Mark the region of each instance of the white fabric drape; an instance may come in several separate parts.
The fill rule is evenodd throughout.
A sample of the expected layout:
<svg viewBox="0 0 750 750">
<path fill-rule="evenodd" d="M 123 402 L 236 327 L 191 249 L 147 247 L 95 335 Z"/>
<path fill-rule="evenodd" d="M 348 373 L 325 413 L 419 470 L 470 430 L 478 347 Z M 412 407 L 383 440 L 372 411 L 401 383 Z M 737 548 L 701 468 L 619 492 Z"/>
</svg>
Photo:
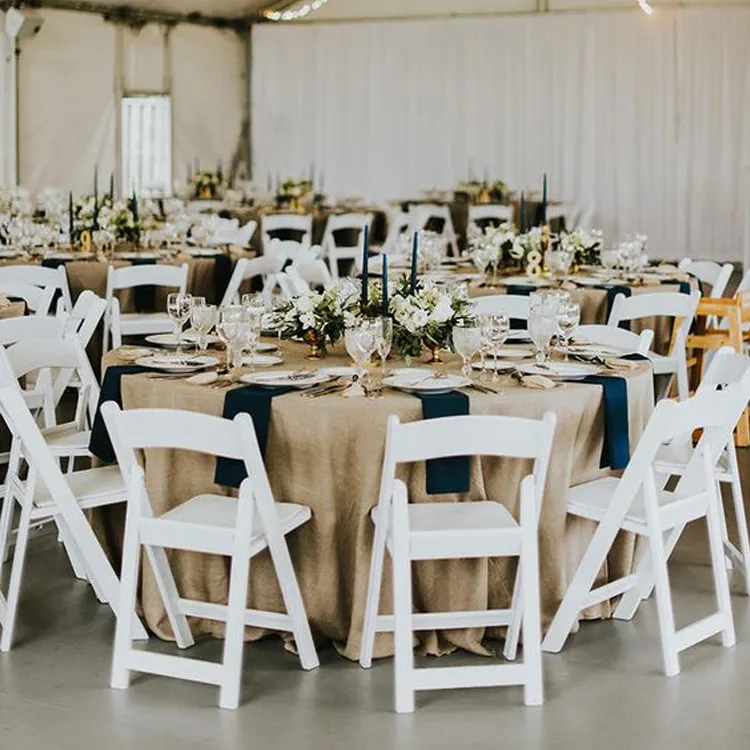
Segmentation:
<svg viewBox="0 0 750 750">
<path fill-rule="evenodd" d="M 0 187 L 15 185 L 16 138 L 13 122 L 15 115 L 15 70 L 14 43 L 6 35 L 4 31 L 4 13 L 0 11 Z"/>
<path fill-rule="evenodd" d="M 411 196 L 426 188 L 449 188 L 472 173 L 505 180 L 516 189 L 541 188 L 542 174 L 548 172 L 552 197 L 596 205 L 596 223 L 613 240 L 628 232 L 648 233 L 652 255 L 742 259 L 741 171 L 750 158 L 750 8 L 659 9 L 653 17 L 631 11 L 417 21 L 264 26 L 254 28 L 252 99 L 254 176 L 261 184 L 270 178 L 308 174 L 312 162 L 328 193 L 382 200 Z"/>
</svg>

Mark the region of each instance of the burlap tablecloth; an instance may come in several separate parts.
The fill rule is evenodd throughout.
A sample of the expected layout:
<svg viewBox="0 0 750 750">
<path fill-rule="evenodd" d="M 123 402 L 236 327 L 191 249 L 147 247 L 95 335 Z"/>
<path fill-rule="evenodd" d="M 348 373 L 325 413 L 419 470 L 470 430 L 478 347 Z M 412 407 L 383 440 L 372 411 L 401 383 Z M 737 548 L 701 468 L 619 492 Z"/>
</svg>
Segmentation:
<svg viewBox="0 0 750 750">
<path fill-rule="evenodd" d="M 308 615 L 316 634 L 334 641 L 345 657 L 358 658 L 373 532 L 369 511 L 377 503 L 388 415 L 397 414 L 404 422 L 421 419 L 421 401 L 408 394 L 387 390 L 383 399 L 345 398 L 339 395 L 310 399 L 296 393 L 274 398 L 265 463 L 276 499 L 305 504 L 312 509 L 312 521 L 287 537 Z M 469 391 L 472 414 L 499 414 L 539 418 L 549 409 L 557 415 L 558 423 L 540 523 L 541 575 L 543 620 L 550 622 L 592 533 L 592 525 L 565 515 L 566 488 L 599 476 L 603 434 L 603 399 L 601 387 L 570 382 L 551 391 L 536 391 L 509 384 L 499 396 Z M 426 562 L 415 565 L 414 602 L 418 611 L 507 607 L 513 587 L 515 562 L 500 560 Z M 172 451 L 147 451 L 145 466 L 149 495 L 158 515 L 197 493 L 225 491 L 213 484 L 215 461 L 211 458 Z M 127 409 L 147 407 L 181 408 L 220 416 L 226 392 L 177 381 L 149 380 L 147 375 L 130 375 L 122 379 L 123 406 Z M 170 558 L 182 596 L 225 603 L 228 587 L 228 561 L 224 558 L 173 551 Z M 518 460 L 474 459 L 469 495 L 446 498 L 455 501 L 497 499 L 517 514 L 519 485 L 528 468 Z M 651 370 L 646 363 L 623 375 L 628 380 L 631 448 L 635 446 L 654 406 Z M 283 612 L 279 590 L 267 555 L 252 560 L 249 605 Z M 484 654 L 483 629 L 420 634 L 424 651 L 437 654 L 453 645 Z M 147 562 L 140 593 L 143 610 L 148 626 L 163 639 L 173 637 Z M 121 542 L 122 510 L 109 509 L 96 515 L 98 531 L 116 560 Z M 608 567 L 614 576 L 631 571 L 634 559 L 634 539 L 624 534 L 609 557 Z M 424 465 L 413 465 L 402 472 L 413 502 L 427 502 Z M 287 342 L 282 344 L 286 367 L 306 366 L 304 345 Z M 221 636 L 223 627 L 215 622 L 192 620 L 193 632 Z M 383 634 L 377 638 L 376 655 L 392 654 L 392 637 Z M 337 345 L 323 364 L 330 366 L 348 364 Z M 381 607 L 390 608 L 390 571 L 386 569 Z M 595 618 L 609 616 L 607 604 L 587 613 Z M 105 357 L 105 364 L 121 363 L 115 351 Z M 448 354 L 446 370 L 458 367 Z"/>
</svg>

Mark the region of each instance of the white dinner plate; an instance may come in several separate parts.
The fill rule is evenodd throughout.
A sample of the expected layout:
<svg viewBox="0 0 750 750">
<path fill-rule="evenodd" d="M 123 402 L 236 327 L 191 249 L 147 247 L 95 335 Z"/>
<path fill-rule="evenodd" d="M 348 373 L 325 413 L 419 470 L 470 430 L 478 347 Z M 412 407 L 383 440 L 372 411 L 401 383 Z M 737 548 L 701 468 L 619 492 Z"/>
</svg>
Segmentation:
<svg viewBox="0 0 750 750">
<path fill-rule="evenodd" d="M 427 376 L 390 376 L 383 381 L 384 385 L 412 393 L 431 393 L 435 394 L 446 393 L 470 385 L 471 379 L 457 375 L 442 375 L 438 373 L 432 372 Z"/>
<path fill-rule="evenodd" d="M 278 350 L 278 345 L 274 343 L 259 342 L 256 347 L 256 351 L 260 353 L 268 353 L 273 352 Z"/>
<path fill-rule="evenodd" d="M 509 348 L 503 347 L 498 349 L 496 353 L 498 358 L 503 359 L 520 360 L 529 358 L 533 356 L 533 350 L 527 347 Z M 495 352 L 491 352 L 486 356 L 490 359 L 495 356 Z"/>
<path fill-rule="evenodd" d="M 126 260 L 135 260 L 140 259 L 157 260 L 162 257 L 162 253 L 152 252 L 120 252 L 115 255 L 116 258 Z"/>
<path fill-rule="evenodd" d="M 348 377 L 352 377 L 358 374 L 357 368 L 353 367 L 347 367 L 344 366 L 340 367 L 335 367 L 325 368 L 320 371 L 333 378 Z"/>
<path fill-rule="evenodd" d="M 390 375 L 396 377 L 404 377 L 416 379 L 418 377 L 425 377 L 434 374 L 434 370 L 430 368 L 408 367 L 402 367 L 391 370 Z"/>
<path fill-rule="evenodd" d="M 508 335 L 506 341 L 511 342 L 530 343 L 531 339 L 529 334 L 527 330 L 511 330 Z"/>
<path fill-rule="evenodd" d="M 632 353 L 628 351 L 609 346 L 594 344 L 575 343 L 570 346 L 568 351 L 571 355 L 586 356 L 603 357 L 622 356 L 623 354 Z"/>
<path fill-rule="evenodd" d="M 220 250 L 205 248 L 186 248 L 179 251 L 192 257 L 200 258 L 205 257 L 209 257 L 213 258 L 219 255 L 223 254 Z"/>
<path fill-rule="evenodd" d="M 602 279 L 594 276 L 573 276 L 569 279 L 575 284 L 581 286 L 594 287 L 602 285 Z"/>
<path fill-rule="evenodd" d="M 501 283 L 505 286 L 513 285 L 528 286 L 534 286 L 538 288 L 549 287 L 551 283 L 547 280 L 536 277 L 520 276 L 513 277 L 508 277 L 500 279 Z"/>
<path fill-rule="evenodd" d="M 602 368 L 596 365 L 591 365 L 583 363 L 563 362 L 550 362 L 542 366 L 538 366 L 534 364 L 518 365 L 517 369 L 521 372 L 532 375 L 541 375 L 550 378 L 579 379 L 599 373 Z"/>
<path fill-rule="evenodd" d="M 256 353 L 254 357 L 247 356 L 243 357 L 241 364 L 243 366 L 250 366 L 267 367 L 276 365 L 282 363 L 283 359 L 280 357 L 272 355 L 262 354 Z"/>
<path fill-rule="evenodd" d="M 168 334 L 156 334 L 145 337 L 146 342 L 165 348 L 177 348 L 177 341 L 173 333 Z M 198 342 L 198 335 L 192 331 L 187 331 L 182 334 L 180 343 L 184 346 L 196 345 Z M 218 344 L 219 338 L 214 335 L 208 335 L 207 340 L 209 345 Z"/>
<path fill-rule="evenodd" d="M 319 371 L 301 371 L 287 370 L 283 371 L 256 373 L 251 373 L 244 375 L 240 378 L 242 382 L 249 384 L 265 387 L 276 387 L 283 386 L 301 389 L 306 389 L 330 380 L 330 376 L 323 372 Z"/>
<path fill-rule="evenodd" d="M 61 261 L 84 260 L 88 260 L 96 256 L 94 253 L 88 253 L 80 252 L 76 253 L 70 252 L 61 252 L 50 254 L 45 256 L 45 260 Z"/>
<path fill-rule="evenodd" d="M 484 370 L 493 371 L 497 368 L 497 371 L 504 371 L 515 368 L 517 366 L 511 362 L 503 361 L 498 361 L 496 367 L 495 364 L 494 359 L 490 358 L 483 362 L 479 361 L 472 363 L 472 368 L 478 370 Z"/>
<path fill-rule="evenodd" d="M 136 359 L 136 365 L 171 372 L 181 373 L 184 372 L 194 372 L 218 365 L 218 358 L 210 356 L 197 356 L 187 355 L 183 356 L 171 355 L 153 355 Z"/>
</svg>

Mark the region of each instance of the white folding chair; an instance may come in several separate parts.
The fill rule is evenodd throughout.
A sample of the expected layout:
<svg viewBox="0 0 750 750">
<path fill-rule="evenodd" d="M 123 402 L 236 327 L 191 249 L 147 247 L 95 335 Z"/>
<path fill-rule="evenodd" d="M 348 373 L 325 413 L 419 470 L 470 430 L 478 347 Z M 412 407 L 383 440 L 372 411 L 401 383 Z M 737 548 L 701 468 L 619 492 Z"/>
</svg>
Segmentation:
<svg viewBox="0 0 750 750">
<path fill-rule="evenodd" d="M 540 623 L 537 530 L 556 419 L 550 412 L 541 421 L 501 416 L 472 416 L 427 420 L 402 425 L 394 415 L 389 418 L 379 502 L 372 514 L 375 529 L 360 658 L 361 666 L 370 667 L 375 632 L 395 632 L 395 711 L 414 712 L 414 691 L 449 688 L 518 684 L 524 686 L 526 705 L 540 705 L 543 700 Z M 445 457 L 466 455 L 533 459 L 533 471 L 522 481 L 519 522 L 500 501 L 408 503 L 406 486 L 395 476 L 398 465 Z M 411 563 L 419 560 L 504 557 L 519 557 L 512 604 L 509 610 L 496 610 L 413 614 L 412 606 Z M 520 631 L 523 627 L 524 664 L 415 669 L 413 661 L 413 631 L 509 625 L 505 654 L 510 659 L 514 659 Z M 385 549 L 392 558 L 394 615 L 378 615 Z"/>
<path fill-rule="evenodd" d="M 584 341 L 620 350 L 624 353 L 637 353 L 645 356 L 650 353 L 653 340 L 653 333 L 652 329 L 646 329 L 637 334 L 627 330 L 608 325 L 594 324 L 580 325 L 576 330 L 574 335 L 576 341 Z"/>
<path fill-rule="evenodd" d="M 239 704 L 244 629 L 246 625 L 293 632 L 303 669 L 315 669 L 319 664 L 285 536 L 311 519 L 309 507 L 274 501 L 250 416 L 241 413 L 232 421 L 193 412 L 166 410 L 122 410 L 111 401 L 101 408 L 129 493 L 123 555 L 120 609 L 115 637 L 111 684 L 114 688 L 127 689 L 131 670 L 220 685 L 219 706 L 234 710 Z M 239 500 L 225 495 L 199 494 L 157 518 L 149 500 L 142 469 L 138 464 L 135 451 L 158 448 L 176 449 L 244 461 L 249 478 L 240 487 Z M 135 650 L 132 646 L 132 619 L 128 614 L 134 612 L 142 545 L 147 554 L 179 648 L 188 648 L 194 644 L 186 616 L 198 617 L 227 622 L 222 664 Z M 164 549 L 177 549 L 232 558 L 227 606 L 180 598 Z M 287 614 L 246 608 L 251 558 L 268 548 L 276 571 Z"/>
<path fill-rule="evenodd" d="M 261 235 L 264 252 L 273 238 L 272 234 L 294 232 L 300 235 L 299 242 L 309 245 L 312 244 L 312 216 L 292 213 L 265 214 L 261 219 Z"/>
<path fill-rule="evenodd" d="M 410 229 L 410 235 L 415 230 L 420 231 L 425 229 L 431 220 L 442 222 L 442 229 L 439 234 L 443 237 L 450 254 L 456 257 L 459 255 L 457 238 L 449 206 L 436 204 L 422 204 L 413 206 L 412 225 Z"/>
<path fill-rule="evenodd" d="M 63 318 L 63 333 L 75 333 L 84 348 L 88 346 L 104 314 L 107 304 L 105 300 L 89 290 L 84 290 L 78 297 L 69 313 L 65 313 L 58 303 L 58 315 Z"/>
<path fill-rule="evenodd" d="M 286 270 L 289 275 L 295 274 L 309 286 L 322 287 L 327 290 L 334 286 L 335 282 L 325 261 L 319 259 L 311 261 L 299 261 L 294 263 Z"/>
<path fill-rule="evenodd" d="M 496 204 L 483 204 L 479 205 L 470 205 L 468 213 L 468 227 L 476 229 L 480 229 L 480 223 L 486 225 L 493 224 L 496 226 L 508 222 L 513 222 L 514 216 L 514 211 L 513 206 Z"/>
<path fill-rule="evenodd" d="M 18 299 L 24 301 L 29 312 L 36 316 L 46 316 L 50 315 L 52 303 L 55 295 L 55 288 L 51 286 L 43 288 L 33 285 L 16 281 L 4 281 L 0 279 L 0 295 L 6 297 L 13 299 Z"/>
<path fill-rule="evenodd" d="M 502 295 L 493 295 L 477 298 L 472 301 L 473 303 L 474 314 L 479 316 L 483 315 L 500 314 L 505 315 L 512 319 L 521 320 L 527 322 L 529 317 L 529 309 L 530 301 L 528 296 L 518 295 L 500 294 Z"/>
<path fill-rule="evenodd" d="M 648 356 L 652 363 L 654 374 L 668 374 L 676 376 L 679 400 L 685 400 L 689 394 L 686 351 L 687 338 L 701 296 L 699 291 L 695 290 L 689 295 L 676 292 L 664 292 L 635 295 L 628 298 L 621 294 L 616 295 L 609 317 L 608 325 L 618 327 L 621 322 L 660 316 L 674 318 L 675 332 L 672 349 L 667 356 L 651 352 Z"/>
<path fill-rule="evenodd" d="M 331 275 L 335 281 L 339 278 L 339 261 L 353 261 L 353 271 L 360 271 L 362 266 L 363 236 L 365 228 L 371 229 L 374 216 L 370 213 L 348 213 L 350 214 L 330 215 L 327 221 L 322 243 L 323 253 L 328 263 Z M 336 232 L 346 232 L 356 234 L 356 244 L 340 244 L 336 237 Z"/>
<path fill-rule="evenodd" d="M 58 317 L 45 315 L 43 316 L 29 316 L 0 319 L 0 345 L 5 346 L 24 340 L 40 338 L 53 338 L 63 335 L 67 322 L 67 316 L 63 315 Z"/>
<path fill-rule="evenodd" d="M 297 273 L 294 277 L 287 272 L 280 272 L 276 277 L 276 282 L 280 290 L 280 296 L 283 301 L 289 301 L 300 295 L 309 291 L 309 286 L 304 283 Z"/>
<path fill-rule="evenodd" d="M 680 670 L 678 653 L 720 632 L 725 647 L 734 646 L 735 638 L 722 537 L 720 499 L 714 474 L 718 458 L 732 438 L 732 432 L 750 396 L 750 376 L 746 375 L 741 382 L 720 391 L 699 394 L 682 402 L 667 400 L 659 402 L 621 479 L 614 477 L 601 478 L 570 489 L 566 508 L 568 514 L 596 522 L 598 526 L 572 580 L 543 642 L 544 651 L 560 652 L 582 610 L 619 595 L 625 594 L 614 613 L 616 619 L 632 619 L 643 594 L 654 581 L 664 669 L 666 676 L 675 676 Z M 679 533 L 686 524 L 702 517 L 707 521 L 712 570 L 718 611 L 679 630 L 675 626 L 667 565 L 669 541 L 664 538 Z M 597 576 L 617 535 L 622 530 L 644 537 L 648 544 L 648 553 L 641 561 L 636 572 L 594 588 Z M 701 428 L 703 434 L 675 491 L 664 490 L 665 482 L 657 481 L 657 456 L 661 445 Z"/>
<path fill-rule="evenodd" d="M 266 301 L 270 305 L 271 294 L 276 283 L 276 277 L 284 265 L 283 259 L 277 257 L 264 255 L 260 257 L 251 259 L 243 258 L 237 261 L 220 306 L 227 306 L 239 302 L 239 292 L 243 283 L 254 278 L 261 277 L 263 284 L 262 292 Z"/>
<path fill-rule="evenodd" d="M 695 261 L 685 257 L 679 264 L 679 270 L 696 278 L 699 282 L 707 284 L 711 286 L 710 298 L 721 298 L 723 297 L 734 270 L 733 264 L 727 263 L 721 265 L 713 261 Z"/>
<path fill-rule="evenodd" d="M 141 286 L 155 286 L 172 288 L 182 293 L 186 293 L 188 276 L 188 264 L 179 266 L 156 264 L 152 265 L 133 265 L 120 268 L 108 267 L 106 298 L 107 305 L 104 317 L 103 352 L 109 351 L 110 335 L 113 349 L 122 346 L 122 336 L 168 333 L 173 331 L 173 324 L 166 312 L 132 313 L 121 313 L 119 301 L 115 293 L 119 290 L 135 288 Z"/>
<path fill-rule="evenodd" d="M 70 311 L 73 307 L 65 265 L 55 268 L 33 265 L 0 266 L 0 290 L 4 289 L 6 284 L 17 284 L 33 286 L 41 290 L 52 289 L 52 297 L 55 292 L 60 292 L 65 311 Z"/>
<path fill-rule="evenodd" d="M 746 593 L 750 596 L 750 543 L 736 448 L 733 440 L 729 440 L 717 463 L 715 473 L 717 483 L 729 484 L 737 528 L 739 549 L 730 541 L 723 504 L 720 504 L 722 532 L 726 560 L 728 569 L 738 568 L 743 575 Z M 724 387 L 731 384 L 741 383 L 750 368 L 750 357 L 735 352 L 731 347 L 724 347 L 718 351 L 703 376 L 697 392 L 702 393 Z M 685 435 L 661 447 L 657 453 L 655 468 L 657 472 L 670 476 L 682 476 L 687 468 L 692 451 L 692 435 Z M 681 529 L 671 537 L 665 551 L 668 557 L 681 534 Z"/>
<path fill-rule="evenodd" d="M 20 506 L 20 519 L 6 598 L 0 593 L 0 624 L 3 628 L 0 640 L 0 650 L 7 651 L 11 648 L 30 528 L 32 524 L 55 521 L 69 550 L 73 550 L 79 564 L 91 582 L 98 599 L 116 610 L 119 603 L 119 582 L 83 511 L 127 501 L 127 495 L 121 474 L 116 466 L 84 470 L 64 475 L 28 409 L 17 387 L 0 386 L 0 410 L 13 438 L 10 461 L 6 480 L 7 490 L 0 517 L 0 550 L 6 550 L 15 504 Z M 146 632 L 133 613 L 132 627 L 137 638 L 146 639 Z M 29 464 L 26 480 L 20 478 L 21 457 Z"/>
<path fill-rule="evenodd" d="M 271 257 L 282 260 L 282 266 L 288 262 L 311 261 L 319 258 L 322 254 L 322 248 L 318 245 L 311 246 L 307 243 L 303 243 L 292 240 L 282 240 L 274 237 L 265 247 L 263 257 Z"/>
</svg>

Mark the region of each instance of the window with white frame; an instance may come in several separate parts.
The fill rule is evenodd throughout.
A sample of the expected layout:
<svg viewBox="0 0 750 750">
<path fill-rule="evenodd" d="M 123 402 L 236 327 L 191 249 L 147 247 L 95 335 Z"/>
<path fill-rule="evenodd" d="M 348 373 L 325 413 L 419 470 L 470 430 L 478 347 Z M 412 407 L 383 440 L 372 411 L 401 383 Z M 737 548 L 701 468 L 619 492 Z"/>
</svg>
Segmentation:
<svg viewBox="0 0 750 750">
<path fill-rule="evenodd" d="M 130 195 L 135 190 L 138 195 L 166 196 L 171 194 L 172 186 L 171 100 L 167 95 L 144 95 L 142 96 L 127 96 L 122 99 L 121 111 L 122 125 L 122 172 L 121 187 L 123 195 Z"/>
</svg>

